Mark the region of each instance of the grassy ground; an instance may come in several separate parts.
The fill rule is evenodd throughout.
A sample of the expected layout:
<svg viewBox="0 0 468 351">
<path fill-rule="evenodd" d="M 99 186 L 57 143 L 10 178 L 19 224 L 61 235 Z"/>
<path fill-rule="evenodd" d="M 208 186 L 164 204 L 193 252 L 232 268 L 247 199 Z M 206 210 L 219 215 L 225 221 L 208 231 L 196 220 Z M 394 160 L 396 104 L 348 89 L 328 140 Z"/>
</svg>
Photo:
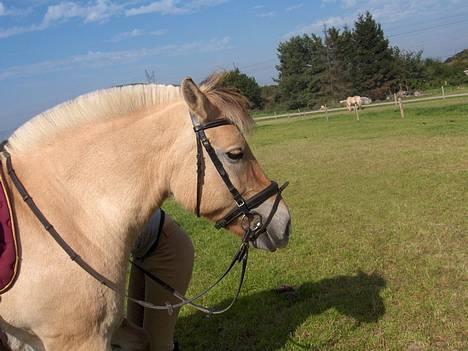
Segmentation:
<svg viewBox="0 0 468 351">
<path fill-rule="evenodd" d="M 276 253 L 251 251 L 247 280 L 239 302 L 225 315 L 208 318 L 189 309 L 182 311 L 177 333 L 183 350 L 468 350 L 468 286 L 467 282 L 468 212 L 468 98 L 449 101 L 408 105 L 405 120 L 393 108 L 364 110 L 358 123 L 351 114 L 332 114 L 328 122 L 323 119 L 301 119 L 261 124 L 250 142 L 258 158 L 271 178 L 292 183 L 284 194 L 293 218 L 293 235 L 289 247 Z M 227 233 L 216 231 L 207 223 L 183 212 L 170 202 L 165 208 L 193 235 L 197 257 L 191 292 L 202 290 L 221 273 L 237 246 L 238 240 Z M 212 305 L 222 305 L 228 301 L 237 284 L 235 275 L 203 302 Z M 280 295 L 273 289 L 283 284 L 294 286 L 295 292 Z"/>
</svg>

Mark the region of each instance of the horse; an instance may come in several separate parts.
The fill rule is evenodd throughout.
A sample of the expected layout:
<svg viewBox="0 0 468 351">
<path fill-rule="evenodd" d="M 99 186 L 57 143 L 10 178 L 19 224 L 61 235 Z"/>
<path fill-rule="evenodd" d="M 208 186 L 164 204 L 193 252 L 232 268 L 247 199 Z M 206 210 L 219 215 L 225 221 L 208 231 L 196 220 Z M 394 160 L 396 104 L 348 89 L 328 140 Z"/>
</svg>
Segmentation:
<svg viewBox="0 0 468 351">
<path fill-rule="evenodd" d="M 341 99 L 340 104 L 346 104 L 346 107 L 349 112 L 351 112 L 355 106 L 358 110 L 359 109 L 361 108 L 363 103 L 361 97 L 359 96 L 353 96 L 351 97 L 346 98 L 348 99 L 342 100 Z"/>
<path fill-rule="evenodd" d="M 340 101 L 340 103 L 346 103 L 347 110 L 350 112 L 354 109 L 352 108 L 357 108 L 357 109 L 361 108 L 362 104 L 361 97 L 359 96 L 352 96 L 354 97 L 349 97 L 345 100 Z"/>
<path fill-rule="evenodd" d="M 111 351 L 111 337 L 123 319 L 124 297 L 128 259 L 133 242 L 155 209 L 170 197 L 187 209 L 213 221 L 220 221 L 235 208 L 245 209 L 246 205 L 238 197 L 253 200 L 261 192 L 264 201 L 256 207 L 256 214 L 265 220 L 265 231 L 251 242 L 253 246 L 272 251 L 287 246 L 292 218 L 279 190 L 266 196 L 264 190 L 272 184 L 255 158 L 244 137 L 252 130 L 254 123 L 248 112 L 247 99 L 237 92 L 222 87 L 225 74 L 215 74 L 199 86 L 189 78 L 183 79 L 181 86 L 142 84 L 121 86 L 94 92 L 63 103 L 36 116 L 13 133 L 0 156 L 2 168 L 9 159 L 16 174 L 39 208 L 67 244 L 75 250 L 83 261 L 107 280 L 112 288 L 98 281 L 68 256 L 46 231 L 15 188 L 11 178 L 4 178 L 10 190 L 20 241 L 21 264 L 15 284 L 0 297 L 0 329 L 37 351 Z M 240 237 L 244 234 L 244 216 L 237 216 L 227 223 L 227 229 Z M 205 139 L 212 147 L 212 154 L 202 148 L 194 134 L 195 127 L 207 126 Z M 200 174 L 197 162 L 200 151 L 203 159 L 216 155 L 220 163 L 206 162 Z M 233 201 L 233 187 L 240 195 Z M 232 183 L 230 188 L 226 186 L 226 176 Z M 220 178 L 219 164 L 225 172 Z"/>
</svg>

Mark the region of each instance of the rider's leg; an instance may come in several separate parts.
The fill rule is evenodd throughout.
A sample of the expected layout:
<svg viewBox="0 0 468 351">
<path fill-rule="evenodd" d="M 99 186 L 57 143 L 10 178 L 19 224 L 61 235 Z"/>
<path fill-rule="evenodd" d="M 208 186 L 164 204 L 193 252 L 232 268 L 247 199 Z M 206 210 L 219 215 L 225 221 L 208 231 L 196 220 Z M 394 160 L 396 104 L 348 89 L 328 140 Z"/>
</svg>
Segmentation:
<svg viewBox="0 0 468 351">
<path fill-rule="evenodd" d="M 131 297 L 140 300 L 145 300 L 145 278 L 143 272 L 132 265 L 131 268 L 129 283 L 128 294 Z M 130 301 L 128 301 L 127 306 L 127 319 L 134 324 L 140 327 L 143 327 L 144 312 L 144 308 L 137 304 Z"/>
<path fill-rule="evenodd" d="M 164 224 L 157 248 L 150 256 L 144 259 L 143 264 L 144 268 L 152 272 L 180 292 L 180 293 L 185 294 L 191 278 L 193 266 L 194 254 L 194 250 L 192 242 L 188 235 L 167 215 Z M 170 316 L 167 311 L 145 310 L 144 315 L 144 327 L 151 339 L 151 351 L 173 351 L 173 346 L 174 330 L 178 315 L 178 310 L 174 311 Z M 173 304 L 180 302 L 162 288 L 147 277 L 145 282 L 146 290 L 146 301 L 150 302 L 157 305 L 163 305 L 169 302 Z"/>
</svg>

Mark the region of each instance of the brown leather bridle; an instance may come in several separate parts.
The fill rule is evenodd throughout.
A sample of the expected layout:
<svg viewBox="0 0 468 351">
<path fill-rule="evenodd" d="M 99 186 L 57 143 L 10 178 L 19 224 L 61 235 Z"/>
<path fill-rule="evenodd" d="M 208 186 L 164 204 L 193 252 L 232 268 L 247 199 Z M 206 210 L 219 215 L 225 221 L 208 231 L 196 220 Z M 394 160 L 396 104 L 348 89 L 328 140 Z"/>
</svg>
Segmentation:
<svg viewBox="0 0 468 351">
<path fill-rule="evenodd" d="M 214 224 L 217 229 L 224 228 L 242 216 L 241 224 L 245 232 L 251 231 L 246 239 L 249 241 L 257 240 L 258 236 L 265 232 L 267 227 L 271 221 L 278 208 L 282 191 L 287 187 L 288 181 L 279 188 L 277 183 L 273 181 L 265 188 L 247 200 L 241 195 L 237 188 L 233 185 L 228 173 L 223 165 L 206 135 L 205 130 L 226 125 L 235 125 L 232 121 L 227 118 L 217 119 L 203 123 L 198 123 L 197 117 L 190 111 L 190 115 L 196 137 L 197 147 L 197 196 L 195 213 L 200 218 L 200 212 L 204 175 L 205 163 L 203 155 L 202 145 L 210 158 L 218 173 L 232 196 L 236 206 L 231 210 L 221 219 Z M 265 221 L 254 209 L 261 205 L 271 197 L 276 195 L 276 197 L 269 215 Z"/>
</svg>

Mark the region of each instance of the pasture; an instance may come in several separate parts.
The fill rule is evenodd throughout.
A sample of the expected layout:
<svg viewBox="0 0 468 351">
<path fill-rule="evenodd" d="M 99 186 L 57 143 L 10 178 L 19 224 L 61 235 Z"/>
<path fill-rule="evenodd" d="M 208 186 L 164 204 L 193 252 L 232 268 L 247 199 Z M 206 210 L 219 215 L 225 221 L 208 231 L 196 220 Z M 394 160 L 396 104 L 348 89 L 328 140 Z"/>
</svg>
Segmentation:
<svg viewBox="0 0 468 351">
<path fill-rule="evenodd" d="M 467 296 L 468 197 L 468 98 L 407 105 L 405 120 L 392 108 L 366 109 L 360 113 L 361 120 L 357 122 L 351 113 L 330 114 L 328 123 L 322 118 L 273 121 L 260 124 L 249 142 L 270 178 L 291 183 L 284 196 L 292 212 L 293 230 L 290 246 L 273 254 L 251 250 L 247 277 L 240 299 L 232 310 L 223 315 L 209 318 L 190 309 L 183 309 L 176 333 L 183 349 L 200 350 L 463 350 L 468 349 Z M 196 247 L 196 264 L 189 296 L 201 290 L 218 277 L 230 260 L 238 245 L 238 240 L 225 232 L 216 231 L 211 225 L 188 214 L 170 202 L 164 206 L 192 236 Z M 233 274 L 212 294 L 203 300 L 206 305 L 223 305 L 228 303 L 237 286 L 237 275 Z M 282 285 L 294 286 L 294 291 L 280 293 L 274 289 Z"/>
</svg>

